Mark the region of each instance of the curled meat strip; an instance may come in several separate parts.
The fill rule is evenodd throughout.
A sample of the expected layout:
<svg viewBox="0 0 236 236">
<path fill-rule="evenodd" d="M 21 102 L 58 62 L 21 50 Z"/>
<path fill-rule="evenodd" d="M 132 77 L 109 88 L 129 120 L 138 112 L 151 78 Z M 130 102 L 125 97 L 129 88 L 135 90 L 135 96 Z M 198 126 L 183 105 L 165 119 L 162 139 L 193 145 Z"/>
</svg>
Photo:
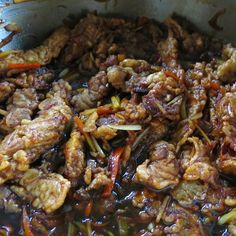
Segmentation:
<svg viewBox="0 0 236 236">
<path fill-rule="evenodd" d="M 81 111 L 85 109 L 91 108 L 96 106 L 97 102 L 103 99 L 108 93 L 109 89 L 108 85 L 107 76 L 105 72 L 104 71 L 100 71 L 100 72 L 91 78 L 88 84 L 88 88 L 86 89 L 81 93 L 76 95 L 72 98 L 71 102 L 74 106 L 76 110 L 77 111 Z"/>
<path fill-rule="evenodd" d="M 64 172 L 66 177 L 71 181 L 72 185 L 76 185 L 77 182 L 81 174 L 84 170 L 85 164 L 85 155 L 84 150 L 83 139 L 79 131 L 78 131 L 74 128 L 70 135 L 70 138 L 65 145 L 64 150 L 65 159 L 66 161 L 65 166 L 65 170 Z"/>
<path fill-rule="evenodd" d="M 164 141 L 160 141 L 151 146 L 150 158 L 136 168 L 136 180 L 137 182 L 154 189 L 157 190 L 163 189 L 167 187 L 173 187 L 179 183 L 179 169 L 176 157 L 174 145 L 168 143 Z"/>
<path fill-rule="evenodd" d="M 39 170 L 35 169 L 28 169 L 24 174 L 20 180 L 19 185 L 15 185 L 11 186 L 11 190 L 21 197 L 31 202 L 33 207 L 40 209 L 43 209 L 46 213 L 50 213 L 62 206 L 65 200 L 67 194 L 70 188 L 70 182 L 59 174 L 55 173 L 48 173 L 46 174 Z"/>
<path fill-rule="evenodd" d="M 61 138 L 64 130 L 67 123 L 71 118 L 71 109 L 66 104 L 64 100 L 56 93 L 53 97 L 45 100 L 39 104 L 39 110 L 38 117 L 26 124 L 23 124 L 17 127 L 13 132 L 6 136 L 0 144 L 0 184 L 1 184 L 8 180 L 16 178 L 20 173 L 25 172 L 29 168 L 29 164 L 35 161 L 42 154 L 49 149 L 55 145 Z"/>
<path fill-rule="evenodd" d="M 214 186 L 216 186 L 218 181 L 218 176 L 219 178 L 218 172 L 216 168 L 210 164 L 210 159 L 206 147 L 202 142 L 201 140 L 196 137 L 191 137 L 193 138 L 188 138 L 188 142 L 192 143 L 193 147 L 190 149 L 184 150 L 182 153 L 182 159 L 180 160 L 181 166 L 185 171 L 184 176 L 183 176 L 185 180 L 201 180 Z"/>
<path fill-rule="evenodd" d="M 43 44 L 33 49 L 25 51 L 20 52 L 17 54 L 11 54 L 1 60 L 0 61 L 0 73 L 4 73 L 8 70 L 8 66 L 11 64 L 28 63 L 38 63 L 41 65 L 45 65 L 51 62 L 52 59 L 56 58 L 64 47 L 69 38 L 70 32 L 68 28 L 63 26 L 63 27 L 58 28 L 50 37 L 43 42 Z"/>
</svg>

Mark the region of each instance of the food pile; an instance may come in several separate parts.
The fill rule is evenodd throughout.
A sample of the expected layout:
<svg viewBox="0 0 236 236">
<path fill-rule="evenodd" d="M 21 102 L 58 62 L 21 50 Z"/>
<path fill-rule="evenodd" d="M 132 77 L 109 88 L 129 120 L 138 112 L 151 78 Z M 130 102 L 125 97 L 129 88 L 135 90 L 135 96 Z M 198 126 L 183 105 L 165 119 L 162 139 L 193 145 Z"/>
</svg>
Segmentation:
<svg viewBox="0 0 236 236">
<path fill-rule="evenodd" d="M 103 17 L 96 14 L 88 14 L 72 27 L 64 25 L 57 29 L 38 47 L 28 50 L 13 50 L 0 52 L 0 235 L 64 235 L 68 236 L 83 235 L 129 236 L 172 235 L 236 235 L 236 189 L 235 185 L 236 167 L 236 49 L 231 45 L 201 33 L 195 26 L 179 16 L 173 16 L 160 23 L 146 17 L 139 17 L 135 20 Z"/>
</svg>

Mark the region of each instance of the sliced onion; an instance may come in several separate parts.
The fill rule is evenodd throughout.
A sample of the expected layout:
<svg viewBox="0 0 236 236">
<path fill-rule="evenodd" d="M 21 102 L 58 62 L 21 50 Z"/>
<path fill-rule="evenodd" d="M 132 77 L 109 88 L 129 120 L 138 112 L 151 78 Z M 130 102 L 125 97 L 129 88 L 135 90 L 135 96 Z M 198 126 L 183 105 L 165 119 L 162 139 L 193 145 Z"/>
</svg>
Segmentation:
<svg viewBox="0 0 236 236">
<path fill-rule="evenodd" d="M 133 130 L 131 131 L 138 131 L 142 129 L 141 125 L 109 125 L 107 126 L 113 129 L 122 130 L 129 131 Z"/>
</svg>

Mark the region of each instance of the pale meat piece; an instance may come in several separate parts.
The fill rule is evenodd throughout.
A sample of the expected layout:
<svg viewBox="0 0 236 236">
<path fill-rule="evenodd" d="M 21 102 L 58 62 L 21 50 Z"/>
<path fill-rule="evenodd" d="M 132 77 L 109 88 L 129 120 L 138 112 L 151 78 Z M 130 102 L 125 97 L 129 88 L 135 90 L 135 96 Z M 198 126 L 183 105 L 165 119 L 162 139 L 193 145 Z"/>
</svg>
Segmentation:
<svg viewBox="0 0 236 236">
<path fill-rule="evenodd" d="M 156 190 L 160 190 L 169 187 L 173 187 L 179 183 L 179 169 L 175 151 L 175 146 L 164 141 L 160 141 L 152 145 L 150 153 L 150 158 L 136 168 L 135 180 L 139 183 Z"/>
<path fill-rule="evenodd" d="M 59 174 L 55 173 L 46 173 L 46 174 L 39 170 L 35 169 L 28 169 L 19 181 L 18 185 L 11 186 L 11 190 L 24 199 L 30 201 L 35 208 L 44 210 L 47 213 L 51 213 L 56 210 L 62 206 L 64 202 L 71 185 L 69 181 Z"/>
<path fill-rule="evenodd" d="M 47 99 L 40 103 L 39 106 L 40 111 L 38 113 L 38 117 L 29 122 L 29 123 L 18 126 L 13 132 L 6 136 L 0 144 L 0 185 L 8 180 L 16 178 L 20 173 L 24 172 L 28 169 L 30 164 L 40 157 L 40 155 L 47 151 L 47 150 L 51 148 L 61 139 L 62 135 L 67 123 L 71 120 L 72 113 L 70 107 L 67 106 L 64 100 L 55 93 L 55 96 Z"/>
<path fill-rule="evenodd" d="M 11 54 L 4 58 L 0 60 L 0 73 L 4 75 L 7 71 L 10 64 L 17 64 L 22 63 L 20 64 L 29 63 L 39 63 L 40 65 L 44 65 L 48 64 L 55 58 L 59 55 L 61 51 L 64 47 L 68 40 L 70 36 L 70 31 L 67 27 L 63 26 L 53 32 L 51 36 L 44 41 L 41 45 L 33 49 L 32 49 L 25 51 L 20 52 L 17 54 Z"/>
<path fill-rule="evenodd" d="M 186 180 L 201 180 L 214 186 L 218 185 L 219 177 L 218 170 L 213 165 L 212 166 L 210 161 L 209 154 L 206 147 L 199 138 L 195 137 L 190 137 L 187 141 L 191 143 L 191 146 L 186 148 L 187 149 L 182 152 L 181 157 L 182 157 L 180 161 L 181 167 L 185 172 L 184 173 L 183 178 Z"/>
<path fill-rule="evenodd" d="M 219 65 L 216 71 L 216 75 L 218 76 L 220 80 L 225 81 L 226 81 L 230 79 L 236 75 L 236 49 L 234 48 L 229 44 L 223 48 L 222 57 L 226 60 L 221 64 Z"/>
<path fill-rule="evenodd" d="M 106 73 L 104 71 L 100 71 L 94 76 L 90 79 L 88 84 L 88 88 L 83 91 L 83 92 L 72 97 L 71 103 L 75 108 L 76 111 L 80 111 L 91 108 L 96 107 L 97 103 L 103 99 L 104 97 L 108 95 L 109 89 L 107 77 Z"/>
<path fill-rule="evenodd" d="M 70 135 L 70 139 L 66 142 L 64 149 L 65 163 L 65 168 L 64 172 L 66 177 L 71 181 L 72 185 L 76 185 L 81 175 L 85 168 L 85 158 L 84 141 L 82 136 L 81 133 L 74 128 Z"/>
<path fill-rule="evenodd" d="M 34 88 L 28 88 L 24 89 L 17 89 L 14 93 L 8 100 L 7 111 L 8 113 L 3 119 L 0 123 L 0 130 L 7 130 L 8 132 L 13 129 L 19 125 L 20 125 L 23 120 L 31 120 L 31 117 L 37 108 L 40 101 L 39 100 L 39 96 Z"/>
<path fill-rule="evenodd" d="M 15 85 L 12 83 L 4 81 L 5 82 L 1 82 L 0 85 L 0 103 L 4 102 L 15 90 Z"/>
</svg>

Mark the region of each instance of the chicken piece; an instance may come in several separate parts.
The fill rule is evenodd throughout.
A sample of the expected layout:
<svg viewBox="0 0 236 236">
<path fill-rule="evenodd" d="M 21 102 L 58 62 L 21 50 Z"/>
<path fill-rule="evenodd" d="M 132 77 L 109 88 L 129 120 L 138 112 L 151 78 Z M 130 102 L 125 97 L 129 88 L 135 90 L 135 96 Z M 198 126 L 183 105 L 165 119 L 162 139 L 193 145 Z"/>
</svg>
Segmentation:
<svg viewBox="0 0 236 236">
<path fill-rule="evenodd" d="M 110 185 L 112 181 L 111 180 L 108 176 L 109 175 L 105 172 L 107 171 L 102 170 L 99 172 L 94 174 L 93 178 L 91 182 L 87 188 L 85 189 L 89 191 L 90 190 L 94 189 L 96 190 L 101 188 L 102 187 Z"/>
<path fill-rule="evenodd" d="M 83 139 L 80 133 L 80 132 L 75 129 L 71 132 L 70 138 L 65 145 L 64 150 L 65 160 L 66 160 L 64 173 L 67 178 L 71 181 L 72 185 L 72 186 L 76 186 L 77 183 L 79 178 L 84 170 L 85 166 L 85 159 L 84 146 Z"/>
<path fill-rule="evenodd" d="M 37 90 L 45 90 L 49 89 L 49 83 L 52 79 L 54 75 L 54 73 L 46 68 L 47 67 L 44 67 L 39 69 L 28 71 L 30 72 L 24 72 L 20 74 L 15 78 L 10 78 L 6 80 L 14 84 L 18 87 L 25 88 L 33 88 Z"/>
<path fill-rule="evenodd" d="M 31 117 L 33 113 L 37 108 L 39 103 L 39 96 L 35 90 L 34 88 L 27 88 L 25 89 L 17 89 L 12 96 L 8 100 L 7 111 L 8 113 L 0 123 L 0 129 L 3 130 L 8 130 L 8 131 L 12 130 L 16 127 L 21 124 L 22 120 L 31 120 Z"/>
<path fill-rule="evenodd" d="M 93 136 L 98 139 L 110 140 L 114 138 L 117 134 L 117 130 L 109 127 L 110 126 L 104 125 L 103 125 L 99 127 L 94 131 L 92 132 Z"/>
<path fill-rule="evenodd" d="M 29 168 L 29 164 L 33 162 L 40 157 L 41 153 L 42 154 L 51 148 L 61 139 L 62 135 L 67 123 L 70 121 L 72 114 L 70 107 L 67 106 L 64 100 L 55 93 L 54 97 L 46 99 L 39 104 L 39 108 L 38 117 L 29 122 L 29 123 L 18 126 L 13 132 L 6 136 L 0 144 L 0 185 L 8 180 L 16 178 L 20 173 L 24 172 Z"/>
<path fill-rule="evenodd" d="M 157 72 L 155 78 L 155 86 L 150 90 L 148 94 L 143 97 L 143 104 L 146 110 L 154 117 L 163 118 L 167 118 L 171 120 L 179 120 L 180 118 L 180 107 L 182 103 L 183 97 L 184 87 L 181 78 L 177 79 L 170 77 L 165 75 L 164 72 Z"/>
<path fill-rule="evenodd" d="M 163 220 L 168 226 L 165 227 L 164 230 L 165 235 L 175 235 L 184 236 L 188 235 L 195 236 L 201 236 L 202 234 L 203 229 L 200 225 L 200 221 L 197 216 L 190 211 L 184 208 L 173 202 L 169 207 L 167 207 L 162 218 Z"/>
<path fill-rule="evenodd" d="M 135 176 L 137 182 L 156 190 L 159 190 L 170 187 L 173 187 L 179 183 L 179 169 L 176 157 L 174 145 L 168 143 L 164 141 L 160 141 L 151 146 L 150 158 L 143 163 L 137 167 Z"/>
<path fill-rule="evenodd" d="M 186 181 L 184 180 L 180 182 L 180 183 L 171 193 L 172 197 L 176 200 L 177 200 L 180 205 L 184 207 L 187 207 L 193 210 L 199 210 L 197 205 L 196 202 L 203 202 L 206 198 L 207 193 L 208 189 L 208 185 L 206 184 L 202 184 L 201 182 L 197 181 Z"/>
<path fill-rule="evenodd" d="M 19 185 L 15 185 L 11 186 L 11 190 L 17 194 L 18 196 L 23 198 L 31 202 L 33 207 L 39 209 L 43 209 L 47 213 L 51 213 L 53 212 L 62 206 L 64 202 L 68 192 L 70 188 L 70 182 L 59 174 L 55 173 L 49 173 L 45 174 L 41 171 L 36 169 L 28 169 L 24 174 L 20 180 Z"/>
<path fill-rule="evenodd" d="M 209 183 L 215 186 L 217 185 L 219 176 L 217 169 L 213 166 L 211 165 L 208 152 L 207 151 L 206 147 L 201 141 L 201 140 L 196 137 L 191 137 L 193 138 L 188 138 L 188 142 L 192 143 L 193 147 L 182 152 L 182 158 L 180 161 L 182 169 L 186 171 L 185 172 L 183 178 L 190 181 L 193 180 L 201 180 L 207 183 Z"/>
<path fill-rule="evenodd" d="M 158 43 L 157 50 L 160 57 L 161 61 L 171 67 L 176 67 L 178 56 L 178 41 L 173 37 L 173 33 L 170 31 L 169 31 L 167 39 L 163 40 Z"/>
<path fill-rule="evenodd" d="M 100 71 L 99 73 L 94 76 L 90 79 L 88 85 L 88 89 L 86 89 L 81 93 L 74 96 L 73 97 L 71 101 L 72 104 L 78 112 L 86 109 L 91 108 L 96 106 L 97 102 L 101 101 L 108 93 L 109 90 L 107 76 L 105 72 L 104 71 Z"/>
<path fill-rule="evenodd" d="M 235 123 L 236 113 L 236 93 L 235 88 L 236 84 L 230 87 L 229 91 L 224 94 L 218 94 L 216 98 L 211 100 L 211 121 L 214 127 L 212 134 L 217 140 L 221 140 L 221 146 L 220 155 L 217 161 L 217 165 L 220 170 L 221 171 L 227 174 L 231 174 L 235 175 L 236 171 L 236 161 L 235 157 L 236 149 L 236 127 Z"/>
<path fill-rule="evenodd" d="M 0 85 L 0 103 L 4 102 L 15 90 L 15 87 L 13 83 L 11 83 L 4 81 L 5 82 L 1 82 Z"/>
<path fill-rule="evenodd" d="M 5 59 L 0 60 L 0 73 L 4 75 L 7 71 L 10 64 L 29 63 L 38 63 L 41 65 L 45 65 L 50 63 L 54 58 L 58 57 L 59 54 L 69 39 L 70 35 L 70 31 L 67 27 L 63 26 L 53 32 L 53 34 L 42 43 L 42 45 L 30 50 L 20 52 L 16 54 L 11 54 L 4 58 Z"/>
<path fill-rule="evenodd" d="M 236 75 L 236 49 L 234 48 L 229 44 L 228 44 L 223 48 L 222 57 L 227 60 L 225 61 L 219 65 L 216 71 L 216 75 L 218 76 L 220 80 L 225 82 L 226 81 L 230 79 L 234 76 Z"/>
</svg>

